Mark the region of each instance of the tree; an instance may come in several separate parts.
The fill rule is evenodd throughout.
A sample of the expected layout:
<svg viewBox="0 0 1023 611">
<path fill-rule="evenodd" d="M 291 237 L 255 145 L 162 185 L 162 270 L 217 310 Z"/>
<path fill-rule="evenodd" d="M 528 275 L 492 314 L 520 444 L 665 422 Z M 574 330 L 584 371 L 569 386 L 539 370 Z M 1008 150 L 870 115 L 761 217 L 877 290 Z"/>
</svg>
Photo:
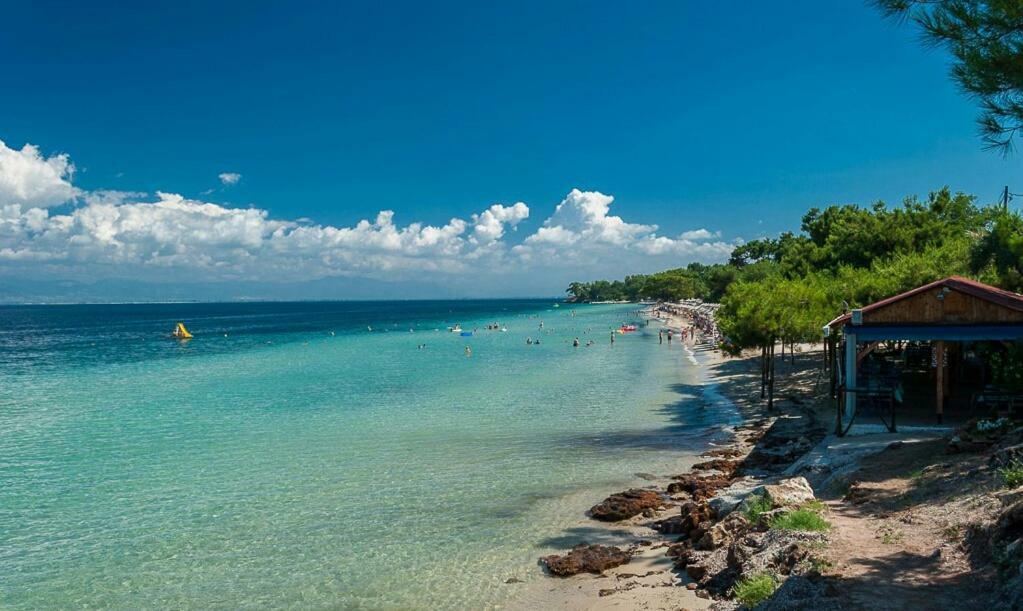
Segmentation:
<svg viewBox="0 0 1023 611">
<path fill-rule="evenodd" d="M 953 78 L 963 90 L 980 101 L 983 111 L 978 120 L 982 136 L 987 146 L 1008 153 L 1013 148 L 1013 138 L 1022 134 L 1023 126 L 1023 3 L 1017 0 L 874 0 L 886 16 L 915 21 L 923 30 L 927 41 L 932 44 L 947 47 L 955 59 L 951 70 Z"/>
<path fill-rule="evenodd" d="M 991 224 L 989 231 L 975 243 L 970 256 L 971 271 L 980 275 L 1006 289 L 1018 292 L 1023 290 L 1023 218 L 1016 212 L 1001 213 Z"/>
</svg>

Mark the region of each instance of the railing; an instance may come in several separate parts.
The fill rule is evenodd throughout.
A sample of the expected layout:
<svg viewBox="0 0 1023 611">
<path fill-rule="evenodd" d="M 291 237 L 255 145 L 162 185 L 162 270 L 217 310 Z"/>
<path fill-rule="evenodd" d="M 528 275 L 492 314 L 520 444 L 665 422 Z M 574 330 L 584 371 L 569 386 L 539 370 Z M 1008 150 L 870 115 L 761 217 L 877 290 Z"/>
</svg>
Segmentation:
<svg viewBox="0 0 1023 611">
<path fill-rule="evenodd" d="M 840 386 L 837 393 L 836 435 L 841 437 L 847 434 L 856 418 L 861 412 L 865 415 L 876 415 L 891 433 L 897 432 L 896 425 L 895 398 L 894 390 L 889 388 L 852 388 Z M 843 415 L 848 394 L 856 395 L 856 409 L 848 420 L 848 423 L 844 423 Z"/>
</svg>

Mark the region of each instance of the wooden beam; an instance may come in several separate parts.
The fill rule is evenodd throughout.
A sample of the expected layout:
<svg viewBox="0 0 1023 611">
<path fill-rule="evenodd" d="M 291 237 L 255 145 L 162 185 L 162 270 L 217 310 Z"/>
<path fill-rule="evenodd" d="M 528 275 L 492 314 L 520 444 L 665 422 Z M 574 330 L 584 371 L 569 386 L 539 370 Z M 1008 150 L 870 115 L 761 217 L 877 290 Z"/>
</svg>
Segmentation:
<svg viewBox="0 0 1023 611">
<path fill-rule="evenodd" d="M 858 351 L 856 359 L 858 365 L 861 364 L 865 357 L 869 355 L 873 351 L 880 345 L 880 341 L 875 341 L 870 343 L 862 350 Z"/>
</svg>

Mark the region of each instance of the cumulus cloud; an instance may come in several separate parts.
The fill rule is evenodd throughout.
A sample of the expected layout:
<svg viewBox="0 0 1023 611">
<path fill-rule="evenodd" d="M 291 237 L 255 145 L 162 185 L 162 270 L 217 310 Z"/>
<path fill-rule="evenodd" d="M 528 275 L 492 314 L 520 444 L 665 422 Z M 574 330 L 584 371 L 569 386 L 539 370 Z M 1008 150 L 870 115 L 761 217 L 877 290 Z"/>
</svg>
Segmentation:
<svg viewBox="0 0 1023 611">
<path fill-rule="evenodd" d="M 674 238 L 657 235 L 658 226 L 625 222 L 621 217 L 609 214 L 614 197 L 595 191 L 585 192 L 574 188 L 557 206 L 554 212 L 535 233 L 529 236 L 512 250 L 522 259 L 534 263 L 552 262 L 597 266 L 613 263 L 623 267 L 632 266 L 633 271 L 645 270 L 653 256 L 656 263 L 669 265 L 692 260 L 714 261 L 728 256 L 735 244 L 718 240 L 720 234 L 703 229 L 687 231 Z M 649 262 L 645 266 L 639 259 L 645 259 Z M 664 258 L 674 257 L 673 262 Z"/>
<path fill-rule="evenodd" d="M 483 212 L 472 216 L 472 220 L 474 224 L 473 237 L 477 243 L 488 244 L 501 239 L 504 235 L 505 224 L 513 228 L 520 222 L 529 217 L 529 208 L 522 201 L 510 206 L 504 206 L 500 204 L 495 204 Z"/>
<path fill-rule="evenodd" d="M 221 183 L 226 186 L 235 185 L 241 180 L 242 176 L 241 174 L 232 172 L 219 173 L 218 177 Z"/>
<path fill-rule="evenodd" d="M 531 270 L 556 268 L 568 274 L 587 267 L 602 268 L 604 273 L 653 271 L 695 260 L 725 259 L 734 244 L 720 240 L 720 234 L 699 228 L 673 237 L 658 235 L 658 226 L 628 222 L 610 212 L 613 196 L 573 189 L 537 229 L 513 245 L 508 235 L 531 215 L 526 203 L 494 204 L 465 219 L 455 217 L 440 225 L 413 222 L 399 225 L 395 212 L 387 210 L 349 227 L 324 226 L 306 218 L 276 219 L 260 208 L 236 208 L 165 192 L 154 194 L 107 190 L 83 192 L 71 185 L 75 168 L 66 154 L 45 157 L 32 145 L 15 151 L 0 143 L 0 273 L 42 274 L 53 278 L 87 276 L 150 280 L 191 281 L 248 280 L 299 281 L 338 276 L 400 280 L 476 272 L 530 276 Z M 238 181 L 239 175 L 224 173 L 219 177 L 226 184 Z M 52 214 L 54 205 L 76 203 L 61 214 Z"/>
<path fill-rule="evenodd" d="M 29 208 L 45 208 L 61 204 L 75 197 L 79 193 L 71 183 L 75 168 L 66 154 L 60 154 L 44 157 L 36 146 L 26 144 L 19 150 L 10 148 L 0 139 L 0 204 L 15 204 Z"/>
</svg>

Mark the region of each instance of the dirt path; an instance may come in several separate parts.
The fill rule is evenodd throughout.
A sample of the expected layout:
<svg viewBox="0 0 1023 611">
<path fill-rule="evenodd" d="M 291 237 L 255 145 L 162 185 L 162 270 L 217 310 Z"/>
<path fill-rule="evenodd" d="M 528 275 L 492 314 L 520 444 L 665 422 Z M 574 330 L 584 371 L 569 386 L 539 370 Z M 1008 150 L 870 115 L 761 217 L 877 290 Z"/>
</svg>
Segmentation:
<svg viewBox="0 0 1023 611">
<path fill-rule="evenodd" d="M 826 573 L 850 608 L 873 609 L 992 609 L 990 575 L 974 571 L 962 545 L 965 527 L 985 511 L 983 489 L 987 487 L 986 478 L 979 477 L 979 457 L 962 456 L 950 459 L 942 453 L 944 442 L 939 440 L 888 450 L 865 460 L 845 499 L 829 500 L 830 520 L 834 526 L 825 556 L 831 564 Z"/>
</svg>

